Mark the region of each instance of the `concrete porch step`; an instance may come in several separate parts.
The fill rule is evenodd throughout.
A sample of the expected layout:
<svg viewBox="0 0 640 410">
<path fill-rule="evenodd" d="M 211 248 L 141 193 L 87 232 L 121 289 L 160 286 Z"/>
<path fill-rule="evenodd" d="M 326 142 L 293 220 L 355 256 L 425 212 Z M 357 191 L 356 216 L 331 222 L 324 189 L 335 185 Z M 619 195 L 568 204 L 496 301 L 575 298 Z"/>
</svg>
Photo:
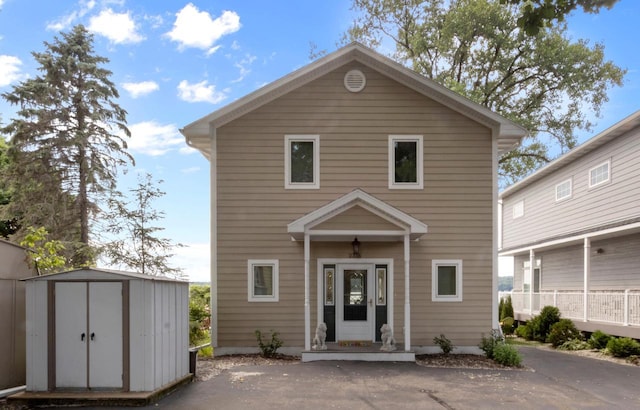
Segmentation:
<svg viewBox="0 0 640 410">
<path fill-rule="evenodd" d="M 390 352 L 372 351 L 328 351 L 303 351 L 301 359 L 302 362 L 320 361 L 361 361 L 384 362 L 415 362 L 415 352 L 397 351 Z"/>
</svg>

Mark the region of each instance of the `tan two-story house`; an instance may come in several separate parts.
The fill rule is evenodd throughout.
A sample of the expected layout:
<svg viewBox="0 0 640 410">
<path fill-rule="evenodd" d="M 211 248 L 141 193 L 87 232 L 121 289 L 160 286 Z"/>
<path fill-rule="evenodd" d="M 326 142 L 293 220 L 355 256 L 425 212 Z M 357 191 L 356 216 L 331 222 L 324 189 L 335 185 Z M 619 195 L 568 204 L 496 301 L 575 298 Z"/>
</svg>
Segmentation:
<svg viewBox="0 0 640 410">
<path fill-rule="evenodd" d="M 279 332 L 285 353 L 309 354 L 317 325 L 326 322 L 329 351 L 344 346 L 366 346 L 375 350 L 383 323 L 391 327 L 399 350 L 410 361 L 413 354 L 440 351 L 432 339 L 444 333 L 460 351 L 476 351 L 481 337 L 497 327 L 497 163 L 499 154 L 516 146 L 527 132 L 521 127 L 356 42 L 322 58 L 182 128 L 189 146 L 198 149 L 211 163 L 211 224 L 212 342 L 218 354 L 258 351 L 254 330 Z"/>
</svg>

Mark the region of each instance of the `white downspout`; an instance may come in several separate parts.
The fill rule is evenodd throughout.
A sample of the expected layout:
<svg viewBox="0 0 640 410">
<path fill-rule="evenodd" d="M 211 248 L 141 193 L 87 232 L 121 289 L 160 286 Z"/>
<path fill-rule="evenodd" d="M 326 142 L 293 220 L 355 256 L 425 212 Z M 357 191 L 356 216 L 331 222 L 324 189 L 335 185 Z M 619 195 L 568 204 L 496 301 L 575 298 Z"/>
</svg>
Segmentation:
<svg viewBox="0 0 640 410">
<path fill-rule="evenodd" d="M 404 239 L 404 260 L 405 282 L 405 290 L 404 319 L 404 331 L 405 351 L 409 352 L 411 349 L 411 322 L 410 317 L 411 313 L 410 304 L 410 241 L 409 234 L 405 234 Z"/>
<path fill-rule="evenodd" d="M 305 289 L 304 294 L 304 321 L 305 343 L 305 350 L 308 351 L 311 349 L 311 341 L 310 334 L 311 330 L 310 325 L 310 238 L 308 233 L 305 233 L 304 240 L 304 285 Z"/>
<path fill-rule="evenodd" d="M 217 251 L 217 143 L 216 128 L 210 124 L 211 153 L 209 158 L 210 164 L 210 262 L 210 308 L 212 313 L 210 320 L 211 346 L 218 347 L 218 310 L 218 292 Z"/>
</svg>

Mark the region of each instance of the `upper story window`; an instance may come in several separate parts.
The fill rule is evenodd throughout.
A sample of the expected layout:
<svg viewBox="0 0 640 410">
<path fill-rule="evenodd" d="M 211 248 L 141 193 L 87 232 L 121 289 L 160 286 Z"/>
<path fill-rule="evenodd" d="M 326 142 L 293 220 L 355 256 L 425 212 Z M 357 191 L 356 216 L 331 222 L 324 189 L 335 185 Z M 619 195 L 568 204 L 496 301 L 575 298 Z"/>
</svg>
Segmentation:
<svg viewBox="0 0 640 410">
<path fill-rule="evenodd" d="M 556 201 L 559 201 L 570 198 L 572 195 L 572 179 L 568 179 L 556 185 Z"/>
<path fill-rule="evenodd" d="M 521 200 L 513 205 L 513 219 L 515 219 L 524 216 L 524 200 Z"/>
<path fill-rule="evenodd" d="M 285 135 L 285 189 L 318 189 L 320 186 L 319 176 L 320 178 L 319 153 L 319 135 Z"/>
<path fill-rule="evenodd" d="M 389 135 L 389 189 L 423 189 L 423 137 L 420 135 Z"/>
<path fill-rule="evenodd" d="M 278 260 L 248 260 L 248 300 L 251 302 L 277 302 L 279 299 L 279 265 Z"/>
<path fill-rule="evenodd" d="M 610 178 L 610 160 L 609 160 L 589 170 L 589 189 L 609 182 Z"/>
</svg>

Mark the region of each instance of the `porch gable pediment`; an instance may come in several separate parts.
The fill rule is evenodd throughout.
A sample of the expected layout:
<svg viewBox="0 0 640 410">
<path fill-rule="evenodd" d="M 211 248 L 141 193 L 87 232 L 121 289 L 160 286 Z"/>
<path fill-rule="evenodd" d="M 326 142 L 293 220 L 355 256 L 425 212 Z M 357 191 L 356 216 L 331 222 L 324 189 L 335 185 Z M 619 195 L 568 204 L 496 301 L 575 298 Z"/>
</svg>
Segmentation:
<svg viewBox="0 0 640 410">
<path fill-rule="evenodd" d="M 329 241 L 355 235 L 368 240 L 389 240 L 394 238 L 398 240 L 408 233 L 412 241 L 427 233 L 427 225 L 413 217 L 361 190 L 357 189 L 301 217 L 288 225 L 288 231 L 294 240 L 303 240 L 306 232 L 314 239 L 320 239 Z"/>
</svg>

